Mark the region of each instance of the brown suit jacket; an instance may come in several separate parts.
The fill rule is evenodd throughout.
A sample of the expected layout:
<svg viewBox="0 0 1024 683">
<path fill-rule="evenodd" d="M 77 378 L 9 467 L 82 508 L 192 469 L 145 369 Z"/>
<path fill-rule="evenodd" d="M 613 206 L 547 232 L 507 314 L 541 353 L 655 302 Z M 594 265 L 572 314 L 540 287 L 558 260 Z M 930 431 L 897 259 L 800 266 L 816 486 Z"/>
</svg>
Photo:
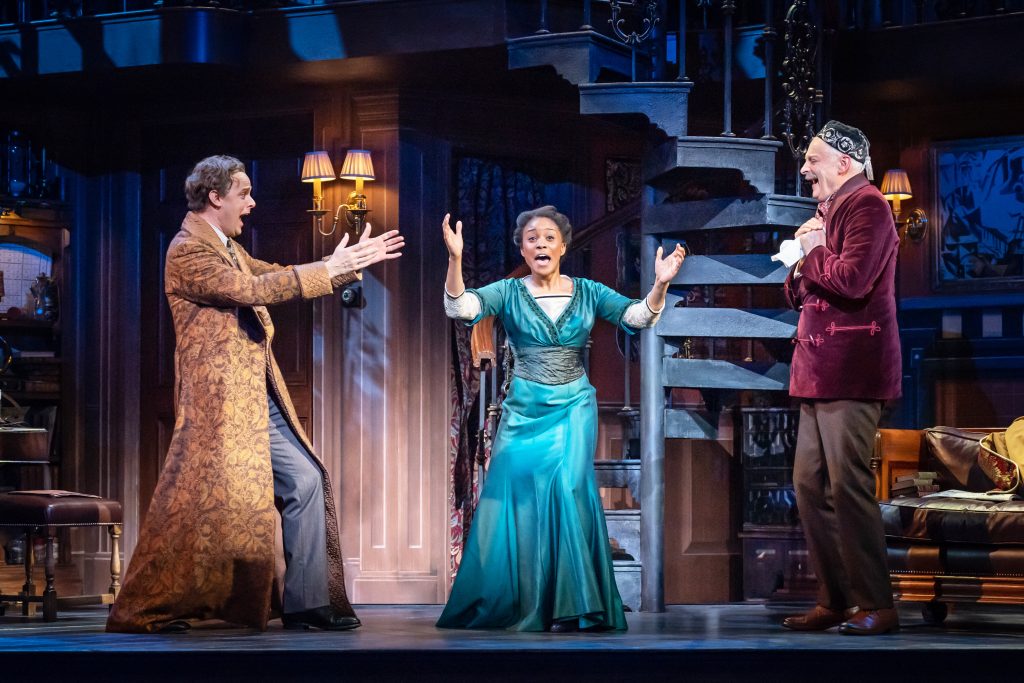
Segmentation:
<svg viewBox="0 0 1024 683">
<path fill-rule="evenodd" d="M 122 589 L 109 615 L 107 631 L 148 632 L 173 619 L 221 619 L 265 630 L 270 613 L 275 573 L 275 537 L 279 523 L 275 505 L 269 447 L 268 391 L 272 391 L 286 419 L 311 454 L 312 446 L 300 425 L 271 348 L 275 329 L 265 305 L 323 296 L 357 277 L 353 273 L 330 280 L 324 262 L 287 267 L 256 260 L 236 246 L 241 269 L 236 268 L 226 248 L 206 221 L 190 211 L 167 251 L 164 285 L 175 327 L 175 427 L 163 468 Z M 323 465 L 331 603 L 342 614 L 353 614 L 345 590 L 334 495 Z"/>
</svg>

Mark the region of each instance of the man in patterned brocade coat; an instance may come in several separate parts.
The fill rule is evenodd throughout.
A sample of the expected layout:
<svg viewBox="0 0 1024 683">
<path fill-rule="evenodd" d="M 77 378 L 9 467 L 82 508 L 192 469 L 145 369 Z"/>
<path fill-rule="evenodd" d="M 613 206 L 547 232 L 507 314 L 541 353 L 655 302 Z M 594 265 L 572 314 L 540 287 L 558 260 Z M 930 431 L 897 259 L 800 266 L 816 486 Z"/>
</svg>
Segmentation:
<svg viewBox="0 0 1024 683">
<path fill-rule="evenodd" d="M 243 220 L 255 205 L 243 163 L 231 157 L 215 156 L 200 161 L 184 184 L 190 210 L 167 251 L 164 283 L 175 327 L 175 426 L 167 456 L 121 590 L 109 615 L 107 631 L 168 633 L 188 630 L 190 620 L 218 619 L 265 630 L 271 609 L 279 540 L 283 545 L 285 565 L 282 618 L 286 628 L 348 629 L 360 626 L 346 595 L 333 492 L 328 476 L 302 429 L 270 346 L 275 332 L 266 305 L 323 296 L 360 277 L 360 268 L 397 256 L 403 240 L 395 230 L 370 239 L 368 229 L 352 247 L 345 236 L 332 255 L 319 262 L 286 267 L 253 259 L 233 239 L 241 234 Z"/>
<path fill-rule="evenodd" d="M 819 203 L 818 213 L 796 231 L 805 256 L 788 275 L 784 289 L 791 306 L 800 311 L 791 371 L 790 394 L 801 399 L 799 429 L 794 468 L 794 487 L 812 567 L 820 584 L 817 605 L 809 612 L 787 618 L 782 625 L 792 630 L 817 631 L 837 626 L 846 635 L 879 635 L 899 628 L 887 567 L 882 519 L 874 494 L 874 477 L 869 463 L 884 402 L 901 396 L 901 356 L 895 304 L 895 270 L 899 241 L 890 209 L 883 196 L 869 181 L 871 172 L 867 137 L 858 129 L 831 120 L 809 144 L 801 172 Z"/>
</svg>

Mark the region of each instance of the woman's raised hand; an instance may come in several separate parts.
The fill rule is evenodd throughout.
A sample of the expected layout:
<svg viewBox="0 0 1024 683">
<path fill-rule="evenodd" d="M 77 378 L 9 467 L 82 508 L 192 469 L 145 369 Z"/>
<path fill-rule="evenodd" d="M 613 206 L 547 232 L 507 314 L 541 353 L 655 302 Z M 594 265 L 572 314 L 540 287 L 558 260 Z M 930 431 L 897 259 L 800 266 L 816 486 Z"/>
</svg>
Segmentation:
<svg viewBox="0 0 1024 683">
<path fill-rule="evenodd" d="M 663 257 L 663 249 L 659 246 L 657 250 L 654 267 L 656 283 L 667 285 L 676 275 L 680 269 L 685 258 L 686 252 L 682 245 L 677 244 L 674 250 L 668 255 Z"/>
<path fill-rule="evenodd" d="M 461 259 L 464 245 L 462 233 L 462 221 L 457 221 L 453 231 L 449 225 L 450 217 L 450 213 L 446 213 L 442 223 L 442 227 L 445 244 L 451 258 L 457 259 Z"/>
</svg>

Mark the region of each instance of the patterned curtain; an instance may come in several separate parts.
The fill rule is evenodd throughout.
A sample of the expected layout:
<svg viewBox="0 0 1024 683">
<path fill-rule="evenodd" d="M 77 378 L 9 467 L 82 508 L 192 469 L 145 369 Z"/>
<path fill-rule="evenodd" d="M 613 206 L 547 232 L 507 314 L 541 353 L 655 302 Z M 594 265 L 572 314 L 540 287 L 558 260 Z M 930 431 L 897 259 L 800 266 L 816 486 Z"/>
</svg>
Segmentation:
<svg viewBox="0 0 1024 683">
<path fill-rule="evenodd" d="M 458 202 L 453 218 L 463 221 L 465 245 L 462 270 L 467 287 L 479 287 L 505 277 L 522 261 L 511 240 L 515 218 L 522 211 L 545 204 L 545 187 L 536 174 L 524 169 L 522 164 L 505 160 L 462 157 L 457 159 L 456 195 Z M 452 483 L 449 502 L 451 545 L 451 574 L 453 579 L 461 561 L 464 539 L 470 527 L 479 492 L 481 467 L 487 456 L 479 426 L 479 406 L 480 368 L 473 366 L 470 347 L 470 329 L 461 323 L 452 322 L 451 419 L 449 437 L 449 473 Z M 503 334 L 498 330 L 499 346 Z"/>
</svg>

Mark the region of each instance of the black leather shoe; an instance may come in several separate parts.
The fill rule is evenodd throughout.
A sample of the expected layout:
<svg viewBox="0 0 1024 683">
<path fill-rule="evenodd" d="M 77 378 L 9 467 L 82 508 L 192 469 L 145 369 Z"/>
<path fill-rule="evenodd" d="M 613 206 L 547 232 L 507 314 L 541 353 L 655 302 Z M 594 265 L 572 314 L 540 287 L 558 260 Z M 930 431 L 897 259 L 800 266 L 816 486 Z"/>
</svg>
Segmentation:
<svg viewBox="0 0 1024 683">
<path fill-rule="evenodd" d="M 191 626 L 187 621 L 178 619 L 167 622 L 156 629 L 156 633 L 161 634 L 175 634 L 188 632 L 191 628 Z"/>
<path fill-rule="evenodd" d="M 285 614 L 281 617 L 285 629 L 296 630 L 307 630 L 311 628 L 334 631 L 349 630 L 359 627 L 361 623 L 357 617 L 337 615 L 330 606 L 324 606 L 300 612 Z"/>
</svg>

